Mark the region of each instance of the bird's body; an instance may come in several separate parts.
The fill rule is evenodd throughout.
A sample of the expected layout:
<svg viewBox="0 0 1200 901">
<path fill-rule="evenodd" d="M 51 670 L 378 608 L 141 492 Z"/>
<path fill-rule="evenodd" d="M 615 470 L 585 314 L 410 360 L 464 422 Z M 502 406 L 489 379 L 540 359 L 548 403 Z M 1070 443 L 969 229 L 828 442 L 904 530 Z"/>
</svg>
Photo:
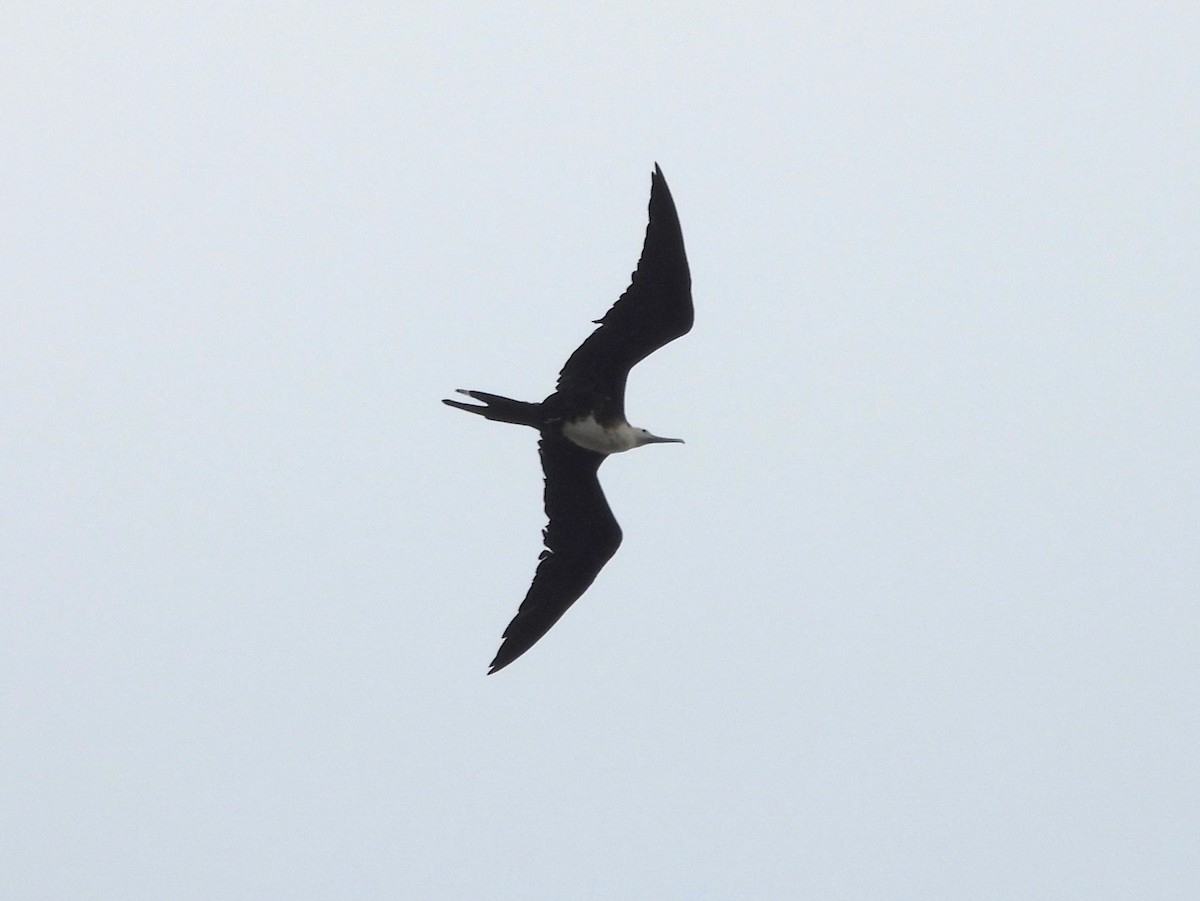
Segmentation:
<svg viewBox="0 0 1200 901">
<path fill-rule="evenodd" d="M 494 420 L 534 427 L 540 432 L 539 451 L 545 476 L 545 507 L 549 522 L 543 534 L 545 546 L 533 582 L 517 614 L 504 633 L 502 645 L 488 672 L 495 672 L 517 658 L 537 642 L 589 586 L 620 545 L 622 534 L 600 487 L 596 471 L 607 456 L 647 444 L 677 442 L 681 439 L 661 438 L 629 424 L 624 413 L 625 384 L 630 369 L 649 354 L 690 330 L 693 320 L 690 274 L 675 206 L 659 167 L 653 172 L 649 219 L 642 255 L 629 288 L 598 323 L 599 327 L 576 349 L 562 369 L 556 391 L 540 403 L 523 402 L 483 392 L 458 390 L 485 406 L 446 399 L 444 403 Z"/>
<path fill-rule="evenodd" d="M 625 421 L 606 426 L 597 421 L 593 413 L 579 419 L 564 421 L 562 425 L 562 433 L 571 442 L 587 450 L 607 455 L 627 451 L 640 446 L 638 430 L 631 426 Z"/>
</svg>

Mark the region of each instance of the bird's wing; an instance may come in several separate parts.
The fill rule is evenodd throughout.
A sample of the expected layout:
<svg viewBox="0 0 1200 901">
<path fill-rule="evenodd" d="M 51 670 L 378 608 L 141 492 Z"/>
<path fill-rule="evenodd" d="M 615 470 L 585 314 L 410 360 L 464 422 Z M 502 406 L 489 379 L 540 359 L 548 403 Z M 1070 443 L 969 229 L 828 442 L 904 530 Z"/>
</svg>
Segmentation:
<svg viewBox="0 0 1200 901">
<path fill-rule="evenodd" d="M 629 287 L 598 323 L 599 327 L 575 350 L 560 372 L 558 394 L 590 394 L 606 413 L 624 417 L 623 402 L 626 378 L 630 369 L 651 353 L 690 330 L 694 319 L 690 273 L 676 208 L 660 168 L 656 165 L 652 178 L 648 224 L 641 256 Z"/>
<path fill-rule="evenodd" d="M 489 671 L 493 673 L 512 662 L 536 643 L 586 590 L 620 545 L 622 534 L 599 484 L 598 469 L 605 456 L 586 450 L 560 437 L 551 435 L 540 439 L 539 447 L 545 478 L 545 508 L 549 523 L 543 533 L 545 547 L 530 588 L 516 615 L 505 630 L 502 643 Z"/>
</svg>

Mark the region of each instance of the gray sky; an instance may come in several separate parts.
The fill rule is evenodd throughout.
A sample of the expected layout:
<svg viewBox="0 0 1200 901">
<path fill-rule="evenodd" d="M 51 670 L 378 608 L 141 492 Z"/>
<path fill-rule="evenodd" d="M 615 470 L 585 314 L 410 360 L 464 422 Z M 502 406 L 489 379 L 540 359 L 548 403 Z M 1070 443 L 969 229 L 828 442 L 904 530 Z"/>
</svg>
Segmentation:
<svg viewBox="0 0 1200 901">
<path fill-rule="evenodd" d="M 0 897 L 15 899 L 1191 898 L 1200 879 L 1200 604 L 1200 266 L 1200 15 L 1190 3 L 849 4 L 610 4 L 599 10 L 472 4 L 414 12 L 411 4 L 106 4 L 87 10 L 18 3 L 0 14 L 2 234 L 0 244 Z M 540 400 L 563 361 L 625 287 L 639 251 L 656 159 L 677 201 L 695 281 L 696 329 L 634 370 L 627 407 L 633 422 L 688 441 L 613 458 L 600 472 L 626 543 L 583 600 L 522 660 L 492 678 L 483 673 L 534 572 L 543 521 L 534 435 L 449 411 L 437 401 L 458 386 Z"/>
</svg>

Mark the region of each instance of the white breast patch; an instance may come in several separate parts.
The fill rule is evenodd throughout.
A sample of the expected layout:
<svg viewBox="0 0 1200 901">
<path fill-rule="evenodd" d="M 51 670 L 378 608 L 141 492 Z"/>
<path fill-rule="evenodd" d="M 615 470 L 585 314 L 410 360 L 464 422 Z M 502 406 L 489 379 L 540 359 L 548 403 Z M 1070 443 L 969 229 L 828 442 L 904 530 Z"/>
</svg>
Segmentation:
<svg viewBox="0 0 1200 901">
<path fill-rule="evenodd" d="M 624 423 L 612 428 L 603 428 L 590 413 L 587 417 L 563 423 L 563 433 L 572 442 L 585 449 L 604 454 L 610 454 L 626 451 L 636 446 L 632 427 Z"/>
</svg>

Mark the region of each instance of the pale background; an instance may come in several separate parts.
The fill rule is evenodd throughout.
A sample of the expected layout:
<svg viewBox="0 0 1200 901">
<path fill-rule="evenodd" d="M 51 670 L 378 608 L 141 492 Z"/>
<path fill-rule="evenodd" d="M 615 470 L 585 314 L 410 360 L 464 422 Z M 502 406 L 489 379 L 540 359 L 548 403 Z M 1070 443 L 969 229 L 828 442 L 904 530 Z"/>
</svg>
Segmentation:
<svg viewBox="0 0 1200 901">
<path fill-rule="evenodd" d="M 0 897 L 7 899 L 1194 899 L 1200 880 L 1200 124 L 1200 13 L 1194 3 L 1090 3 L 566 4 L 15 4 L 0 12 L 0 592 Z M 688 440 L 611 459 L 600 472 L 626 543 L 583 601 L 528 655 L 496 677 L 483 675 L 535 567 L 542 517 L 534 435 L 442 407 L 456 386 L 540 400 L 566 357 L 625 287 L 643 238 L 651 167 L 660 161 L 675 195 L 693 268 L 696 329 L 634 371 L 627 405 L 633 423 Z"/>
</svg>

